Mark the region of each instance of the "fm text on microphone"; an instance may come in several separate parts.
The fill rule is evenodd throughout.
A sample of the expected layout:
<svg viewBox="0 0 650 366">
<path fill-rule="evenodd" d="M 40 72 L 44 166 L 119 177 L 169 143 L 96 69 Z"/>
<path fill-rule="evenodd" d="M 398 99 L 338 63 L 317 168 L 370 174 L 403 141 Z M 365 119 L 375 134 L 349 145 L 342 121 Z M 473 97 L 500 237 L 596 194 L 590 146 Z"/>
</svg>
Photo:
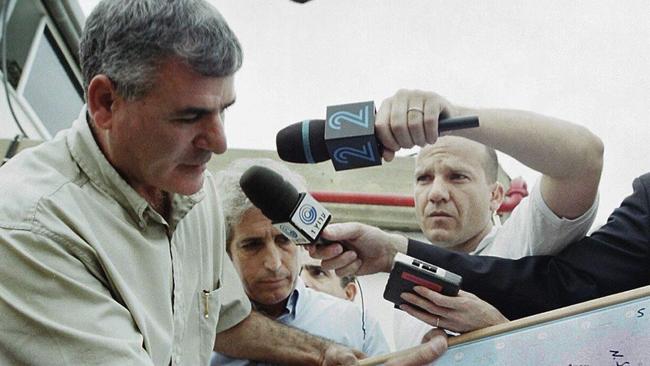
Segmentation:
<svg viewBox="0 0 650 366">
<path fill-rule="evenodd" d="M 327 120 L 314 119 L 296 123 L 282 129 L 276 136 L 276 145 L 279 156 L 283 160 L 295 163 L 317 163 L 331 159 L 336 171 L 381 165 L 381 152 L 383 148 L 375 135 L 375 109 L 373 101 L 331 106 L 327 106 Z M 478 127 L 479 121 L 477 116 L 466 116 L 438 120 L 438 132 L 474 127 Z"/>
<path fill-rule="evenodd" d="M 305 192 L 299 193 L 294 186 L 285 180 L 282 176 L 267 168 L 260 166 L 253 166 L 244 172 L 240 180 L 240 185 L 244 193 L 255 206 L 260 209 L 265 216 L 271 220 L 273 225 L 295 244 L 301 245 L 314 243 L 318 240 L 322 231 L 331 219 L 331 214 L 317 201 L 309 194 Z"/>
</svg>

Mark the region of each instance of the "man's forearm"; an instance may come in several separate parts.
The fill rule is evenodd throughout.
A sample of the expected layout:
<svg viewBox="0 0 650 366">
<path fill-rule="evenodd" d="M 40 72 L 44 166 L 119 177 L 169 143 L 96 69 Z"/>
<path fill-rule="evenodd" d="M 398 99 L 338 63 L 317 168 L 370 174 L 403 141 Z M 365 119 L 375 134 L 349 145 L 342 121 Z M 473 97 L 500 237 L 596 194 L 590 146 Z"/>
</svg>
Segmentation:
<svg viewBox="0 0 650 366">
<path fill-rule="evenodd" d="M 474 294 L 494 306 L 509 319 L 515 319 L 631 289 L 648 284 L 648 247 L 641 245 L 627 247 L 598 240 L 587 237 L 579 242 L 572 244 L 557 256 L 534 256 L 513 260 L 495 257 L 477 256 L 449 251 L 427 244 L 420 244 L 413 242 L 409 249 L 409 255 L 422 259 L 463 276 L 463 289 Z"/>
<path fill-rule="evenodd" d="M 473 293 L 497 308 L 508 318 L 513 319 L 615 293 L 647 285 L 650 277 L 650 246 L 647 241 L 650 235 L 650 173 L 633 181 L 634 192 L 610 216 L 605 225 L 588 237 L 570 245 L 556 256 L 545 256 L 525 257 L 518 260 L 478 256 L 454 252 L 416 241 L 409 241 L 408 254 L 463 276 L 463 289 Z"/>
<path fill-rule="evenodd" d="M 573 218 L 581 216 L 592 206 L 596 196 L 603 164 L 603 145 L 601 140 L 584 127 L 579 125 L 548 116 L 525 111 L 494 109 L 460 109 L 460 114 L 478 114 L 481 121 L 480 128 L 455 131 L 453 133 L 477 141 L 509 155 L 531 168 L 543 174 L 541 185 L 542 196 L 549 207 L 558 217 Z"/>
<path fill-rule="evenodd" d="M 588 170 L 598 170 L 599 175 L 602 162 L 602 143 L 600 139 L 583 126 L 549 116 L 526 111 L 502 109 L 462 109 L 459 113 L 480 115 L 480 128 L 453 131 L 453 134 L 463 136 L 490 146 L 515 158 L 531 168 L 549 176 L 559 179 L 578 176 Z"/>
<path fill-rule="evenodd" d="M 589 299 L 597 296 L 598 287 L 579 271 L 572 272 L 570 268 L 558 266 L 555 257 L 547 256 L 526 257 L 516 260 L 493 257 L 471 255 L 447 250 L 423 243 L 413 241 L 409 247 L 409 255 L 424 260 L 460 275 L 463 279 L 462 288 L 494 306 L 509 319 L 516 319 Z M 566 262 L 558 261 L 560 265 Z"/>
<path fill-rule="evenodd" d="M 216 351 L 232 358 L 246 359 L 276 363 L 286 365 L 321 365 L 327 349 L 332 342 L 315 336 L 314 336 L 297 329 L 281 324 L 253 311 L 246 319 L 232 328 L 217 334 L 215 346 Z"/>
</svg>

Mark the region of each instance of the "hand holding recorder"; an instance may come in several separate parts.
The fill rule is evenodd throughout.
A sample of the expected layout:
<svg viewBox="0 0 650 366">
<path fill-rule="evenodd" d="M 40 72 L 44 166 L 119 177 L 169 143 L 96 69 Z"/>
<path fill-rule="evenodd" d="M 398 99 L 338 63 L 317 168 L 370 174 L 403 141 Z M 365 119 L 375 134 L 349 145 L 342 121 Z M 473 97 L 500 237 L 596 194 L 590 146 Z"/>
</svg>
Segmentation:
<svg viewBox="0 0 650 366">
<path fill-rule="evenodd" d="M 461 283 L 461 277 L 443 269 L 406 255 L 408 244 L 408 239 L 402 235 L 387 233 L 375 227 L 359 223 L 338 223 L 328 225 L 322 232 L 322 237 L 328 241 L 328 245 L 307 245 L 311 257 L 321 259 L 321 266 L 327 270 L 334 269 L 339 276 L 352 275 L 364 275 L 382 272 L 399 272 L 400 277 L 402 272 L 422 273 L 412 277 L 426 278 L 430 273 L 440 278 L 429 281 L 438 282 L 438 286 L 430 285 L 421 281 L 420 285 L 424 285 L 429 288 L 447 295 L 455 295 L 459 290 Z"/>
<path fill-rule="evenodd" d="M 322 233 L 323 238 L 334 242 L 328 245 L 313 245 L 307 246 L 311 256 L 322 259 L 321 266 L 325 269 L 335 269 L 338 275 L 347 275 L 352 274 L 363 275 L 381 272 L 391 272 L 384 296 L 392 302 L 411 315 L 429 324 L 457 332 L 465 332 L 509 321 L 496 308 L 471 293 L 460 290 L 462 279 L 455 274 L 407 255 L 408 239 L 400 235 L 387 233 L 377 228 L 359 223 L 343 223 L 328 225 Z M 340 244 L 345 242 L 345 247 Z"/>
</svg>

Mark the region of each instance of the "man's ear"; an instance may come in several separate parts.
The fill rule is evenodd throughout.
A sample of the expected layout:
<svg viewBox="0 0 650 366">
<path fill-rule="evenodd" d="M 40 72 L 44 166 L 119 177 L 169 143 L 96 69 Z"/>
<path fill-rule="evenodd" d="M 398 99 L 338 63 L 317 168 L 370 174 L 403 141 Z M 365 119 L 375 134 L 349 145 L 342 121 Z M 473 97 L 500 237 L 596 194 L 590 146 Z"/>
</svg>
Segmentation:
<svg viewBox="0 0 650 366">
<path fill-rule="evenodd" d="M 354 282 L 350 282 L 345 286 L 344 290 L 347 300 L 351 301 L 355 301 L 354 300 L 356 296 L 357 290 L 356 284 Z"/>
<path fill-rule="evenodd" d="M 94 76 L 90 82 L 88 88 L 88 100 L 87 104 L 88 108 L 88 113 L 94 122 L 95 126 L 101 129 L 110 129 L 113 115 L 113 106 L 118 96 L 117 92 L 113 83 L 108 76 L 101 74 Z"/>
<path fill-rule="evenodd" d="M 496 212 L 501 205 L 504 199 L 504 194 L 505 194 L 503 185 L 499 182 L 495 182 L 493 185 L 491 192 L 490 205 L 490 210 L 494 212 Z"/>
</svg>

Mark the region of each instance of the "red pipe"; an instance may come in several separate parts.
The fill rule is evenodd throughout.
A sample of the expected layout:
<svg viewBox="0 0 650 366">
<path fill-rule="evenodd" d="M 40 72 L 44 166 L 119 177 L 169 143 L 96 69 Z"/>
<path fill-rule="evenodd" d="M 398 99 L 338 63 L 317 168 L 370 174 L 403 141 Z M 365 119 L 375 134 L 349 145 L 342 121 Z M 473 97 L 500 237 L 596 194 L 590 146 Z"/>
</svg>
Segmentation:
<svg viewBox="0 0 650 366">
<path fill-rule="evenodd" d="M 313 197 L 320 202 L 337 203 L 355 204 L 378 205 L 391 206 L 414 207 L 414 200 L 412 196 L 408 195 L 376 194 L 372 194 L 352 192 L 339 192 L 313 191 L 315 192 L 310 192 Z"/>
<path fill-rule="evenodd" d="M 353 192 L 314 191 L 313 191 L 311 194 L 315 199 L 321 202 L 332 203 L 357 204 L 408 207 L 414 207 L 415 204 L 413 196 L 409 195 L 383 194 L 373 194 Z M 508 192 L 505 194 L 506 198 L 498 210 L 499 213 L 508 212 L 512 211 L 521 200 L 528 195 L 527 186 L 525 181 L 520 177 L 512 180 Z"/>
<path fill-rule="evenodd" d="M 511 180 L 509 188 L 505 195 L 506 197 L 497 211 L 497 213 L 511 212 L 521 201 L 524 197 L 528 196 L 527 185 L 522 177 L 518 177 Z"/>
</svg>

